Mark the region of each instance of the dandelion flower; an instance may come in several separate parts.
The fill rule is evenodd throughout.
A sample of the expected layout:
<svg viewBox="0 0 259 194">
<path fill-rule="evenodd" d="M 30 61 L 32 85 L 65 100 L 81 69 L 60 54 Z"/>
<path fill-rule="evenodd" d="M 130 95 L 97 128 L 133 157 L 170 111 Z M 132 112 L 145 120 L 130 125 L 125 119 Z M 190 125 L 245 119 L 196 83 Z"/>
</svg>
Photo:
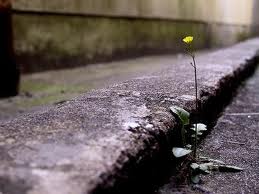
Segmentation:
<svg viewBox="0 0 259 194">
<path fill-rule="evenodd" d="M 188 36 L 184 38 L 183 41 L 184 42 L 187 44 L 190 44 L 193 40 L 193 36 Z"/>
</svg>

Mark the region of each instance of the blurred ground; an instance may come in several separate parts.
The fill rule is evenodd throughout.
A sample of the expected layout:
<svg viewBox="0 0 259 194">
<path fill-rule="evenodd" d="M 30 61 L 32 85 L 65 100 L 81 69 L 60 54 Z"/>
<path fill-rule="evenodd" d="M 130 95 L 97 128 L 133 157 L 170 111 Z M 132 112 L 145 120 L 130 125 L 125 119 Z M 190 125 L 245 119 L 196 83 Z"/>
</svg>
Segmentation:
<svg viewBox="0 0 259 194">
<path fill-rule="evenodd" d="M 101 88 L 111 84 L 121 82 L 137 76 L 145 76 L 153 73 L 164 67 L 183 60 L 186 56 L 180 54 L 176 55 L 172 55 L 152 56 L 114 62 L 108 63 L 88 65 L 84 67 L 62 70 L 44 72 L 21 76 L 20 95 L 12 98 L 4 99 L 0 100 L 0 119 L 7 119 L 30 109 L 37 109 L 38 106 L 51 104 L 70 99 L 92 89 Z M 206 51 L 201 51 L 200 53 L 208 52 Z"/>
</svg>

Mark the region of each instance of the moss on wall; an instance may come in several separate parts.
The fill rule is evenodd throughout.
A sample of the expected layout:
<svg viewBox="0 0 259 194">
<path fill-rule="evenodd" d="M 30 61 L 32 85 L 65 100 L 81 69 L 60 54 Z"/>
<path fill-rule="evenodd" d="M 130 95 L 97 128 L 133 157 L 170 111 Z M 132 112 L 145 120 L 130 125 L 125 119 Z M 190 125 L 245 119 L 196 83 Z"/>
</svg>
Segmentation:
<svg viewBox="0 0 259 194">
<path fill-rule="evenodd" d="M 210 24 L 210 33 L 209 31 L 210 37 L 210 42 L 209 44 L 213 47 L 217 47 L 228 46 L 244 40 L 249 38 L 250 36 L 251 38 L 250 28 L 252 27 L 248 26 L 240 25 L 234 25 L 220 24 L 214 23 L 216 24 Z"/>
<path fill-rule="evenodd" d="M 252 16 L 252 9 L 254 0 L 181 0 L 110 0 L 53 0 L 49 1 L 43 0 L 15 0 L 13 2 L 14 8 L 24 10 L 45 11 L 71 13 L 99 14 L 105 15 L 147 17 L 157 17 L 174 19 L 195 20 L 211 22 L 219 22 L 231 24 L 246 25 L 251 24 Z M 257 6 L 254 2 L 255 6 Z"/>
<path fill-rule="evenodd" d="M 251 35 L 251 29 L 253 29 L 254 34 L 258 31 L 256 26 L 252 27 L 250 23 L 257 23 L 252 20 L 252 5 L 255 0 L 227 0 L 197 0 L 193 1 L 189 0 L 149 0 L 77 0 L 73 1 L 69 0 L 54 0 L 50 1 L 42 0 L 15 0 L 13 4 L 14 9 L 22 11 L 14 15 L 15 48 L 19 62 L 26 64 L 23 67 L 25 71 L 41 71 L 41 70 L 75 66 L 93 62 L 107 60 L 129 56 L 151 53 L 175 51 L 182 51 L 180 40 L 186 35 L 191 35 L 195 36 L 195 45 L 199 48 L 203 48 L 209 46 L 226 46 L 247 38 Z M 94 17 L 88 15 L 100 15 L 103 17 Z M 27 14 L 26 11 L 33 11 Z M 68 17 L 68 13 L 73 14 Z M 232 8 L 235 3 L 235 9 Z"/>
<path fill-rule="evenodd" d="M 200 23 L 176 22 L 165 20 L 155 20 L 116 18 L 67 16 L 57 15 L 36 15 L 16 14 L 14 17 L 14 27 L 15 47 L 18 58 L 22 59 L 22 56 L 27 55 L 31 57 L 45 57 L 46 61 L 55 62 L 67 61 L 78 63 L 84 63 L 102 57 L 107 58 L 119 55 L 136 54 L 163 51 L 175 51 L 181 44 L 180 42 L 183 36 L 191 34 L 196 37 L 196 47 L 203 48 L 206 44 L 207 28 L 206 24 Z M 72 60 L 61 60 L 69 58 Z M 36 64 L 40 66 L 45 64 Z"/>
</svg>

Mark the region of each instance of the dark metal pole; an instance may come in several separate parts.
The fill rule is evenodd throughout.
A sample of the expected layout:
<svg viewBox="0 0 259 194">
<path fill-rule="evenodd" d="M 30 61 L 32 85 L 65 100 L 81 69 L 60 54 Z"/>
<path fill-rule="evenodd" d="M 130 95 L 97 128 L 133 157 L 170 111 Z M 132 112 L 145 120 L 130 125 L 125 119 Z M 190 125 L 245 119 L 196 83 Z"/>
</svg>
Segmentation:
<svg viewBox="0 0 259 194">
<path fill-rule="evenodd" d="M 13 38 L 12 24 L 12 20 L 11 1 L 9 0 L 0 0 L 0 98 L 14 96 L 18 94 L 19 88 L 19 82 L 20 74 L 18 66 L 15 61 L 14 57 Z"/>
</svg>

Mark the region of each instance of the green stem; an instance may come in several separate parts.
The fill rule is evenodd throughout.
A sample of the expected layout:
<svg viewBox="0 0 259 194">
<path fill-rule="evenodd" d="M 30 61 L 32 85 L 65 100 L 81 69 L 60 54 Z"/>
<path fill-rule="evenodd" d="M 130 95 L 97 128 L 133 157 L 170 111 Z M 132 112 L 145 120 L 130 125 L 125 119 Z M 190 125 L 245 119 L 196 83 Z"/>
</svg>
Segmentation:
<svg viewBox="0 0 259 194">
<path fill-rule="evenodd" d="M 195 122 L 195 135 L 194 150 L 194 157 L 196 160 L 197 154 L 197 120 L 196 116 L 197 118 L 198 106 L 198 92 L 197 77 L 197 70 L 196 65 L 195 56 L 193 53 L 192 57 L 194 70 L 195 78 L 195 101 L 196 107 Z"/>
</svg>

